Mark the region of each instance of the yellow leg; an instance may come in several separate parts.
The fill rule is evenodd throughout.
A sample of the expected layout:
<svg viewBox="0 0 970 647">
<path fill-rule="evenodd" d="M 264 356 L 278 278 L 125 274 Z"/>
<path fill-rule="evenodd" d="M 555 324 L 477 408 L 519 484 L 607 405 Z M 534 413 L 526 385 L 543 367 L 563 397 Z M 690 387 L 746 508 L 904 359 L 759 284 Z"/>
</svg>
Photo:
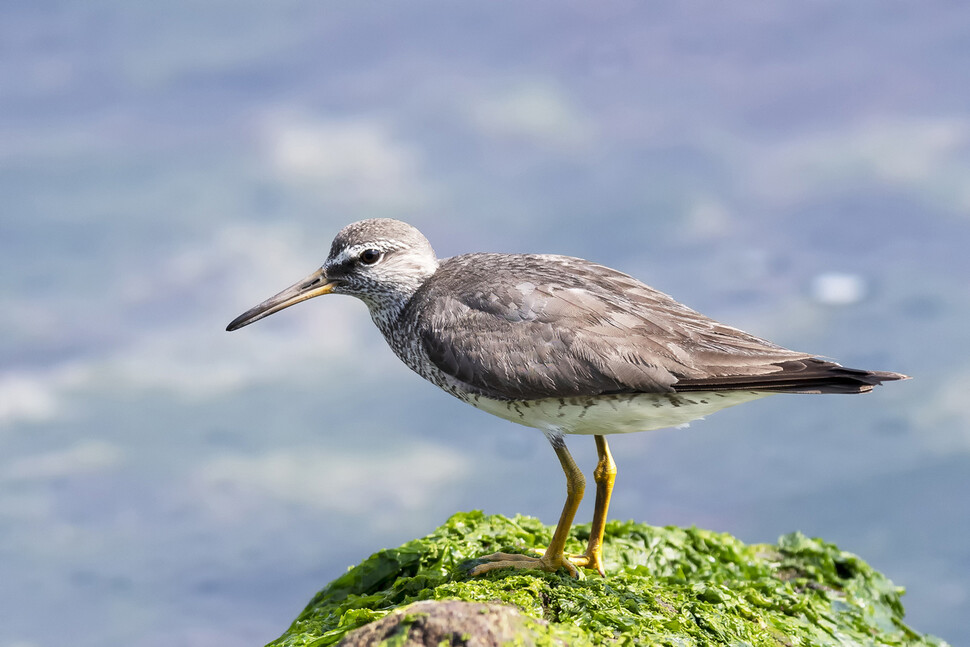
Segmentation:
<svg viewBox="0 0 970 647">
<path fill-rule="evenodd" d="M 577 510 L 584 494 L 585 486 L 585 478 L 569 452 L 561 435 L 550 435 L 549 438 L 558 457 L 566 477 L 567 487 L 567 498 L 551 542 L 541 557 L 518 554 L 496 553 L 479 558 L 487 561 L 471 569 L 470 575 L 476 576 L 492 570 L 504 568 L 527 568 L 544 570 L 553 572 L 564 566 L 573 577 L 578 577 L 578 569 L 564 554 L 565 544 Z"/>
<path fill-rule="evenodd" d="M 602 560 L 602 550 L 603 538 L 608 510 L 617 470 L 604 435 L 595 435 L 595 439 L 598 456 L 598 462 L 594 472 L 594 480 L 596 484 L 596 499 L 588 546 L 585 555 L 585 563 L 581 563 L 580 559 L 572 560 L 578 565 L 597 570 L 601 576 L 605 575 Z"/>
</svg>

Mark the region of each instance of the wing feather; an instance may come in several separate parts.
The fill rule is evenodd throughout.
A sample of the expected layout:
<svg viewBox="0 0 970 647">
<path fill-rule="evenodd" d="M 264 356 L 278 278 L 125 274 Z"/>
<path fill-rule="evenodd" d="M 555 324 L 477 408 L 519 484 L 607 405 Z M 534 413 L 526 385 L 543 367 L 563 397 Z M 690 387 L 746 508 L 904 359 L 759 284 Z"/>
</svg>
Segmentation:
<svg viewBox="0 0 970 647">
<path fill-rule="evenodd" d="M 427 355 L 439 370 L 471 391 L 494 398 L 523 400 L 600 394 L 732 389 L 807 392 L 862 392 L 881 380 L 902 378 L 898 374 L 858 371 L 787 349 L 701 315 L 630 276 L 588 261 L 564 256 L 471 254 L 444 260 L 437 274 L 411 299 L 410 312 Z"/>
</svg>

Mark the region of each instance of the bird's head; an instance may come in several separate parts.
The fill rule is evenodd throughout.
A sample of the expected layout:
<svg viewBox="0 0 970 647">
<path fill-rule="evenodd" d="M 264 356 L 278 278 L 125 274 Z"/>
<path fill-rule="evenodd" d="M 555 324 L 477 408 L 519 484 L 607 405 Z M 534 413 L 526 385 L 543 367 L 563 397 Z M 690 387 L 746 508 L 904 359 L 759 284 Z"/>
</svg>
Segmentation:
<svg viewBox="0 0 970 647">
<path fill-rule="evenodd" d="M 232 331 L 293 305 L 314 297 L 326 294 L 347 294 L 363 300 L 375 316 L 400 309 L 423 283 L 438 268 L 438 260 L 429 242 L 417 229 L 401 221 L 390 219 L 370 219 L 353 223 L 343 228 L 334 239 L 330 252 L 322 267 L 305 278 L 242 314 L 230 323 L 226 330 Z"/>
</svg>

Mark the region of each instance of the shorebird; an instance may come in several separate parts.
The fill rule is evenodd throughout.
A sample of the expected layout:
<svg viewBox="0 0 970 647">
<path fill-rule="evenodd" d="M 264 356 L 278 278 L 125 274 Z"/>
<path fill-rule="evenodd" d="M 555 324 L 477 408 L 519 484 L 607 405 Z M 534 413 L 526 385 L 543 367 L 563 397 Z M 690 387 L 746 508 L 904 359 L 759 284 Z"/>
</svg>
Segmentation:
<svg viewBox="0 0 970 647">
<path fill-rule="evenodd" d="M 415 372 L 466 403 L 504 419 L 541 430 L 554 448 L 566 477 L 567 499 L 548 548 L 536 555 L 497 553 L 483 556 L 470 572 L 475 575 L 502 568 L 565 569 L 575 577 L 579 566 L 603 573 L 602 538 L 617 469 L 605 436 L 682 425 L 727 407 L 779 393 L 865 393 L 882 382 L 908 378 L 898 373 L 847 368 L 811 354 L 788 349 L 706 317 L 628 275 L 590 261 L 561 255 L 472 253 L 439 260 L 426 238 L 413 226 L 393 219 L 368 219 L 348 225 L 337 234 L 322 268 L 237 317 L 226 327 L 230 332 L 305 300 L 328 294 L 347 294 L 362 300 L 394 353 Z M 565 445 L 564 435 L 593 435 L 597 450 L 595 507 L 587 549 L 583 555 L 565 555 L 564 546 L 585 489 L 585 478 Z"/>
</svg>

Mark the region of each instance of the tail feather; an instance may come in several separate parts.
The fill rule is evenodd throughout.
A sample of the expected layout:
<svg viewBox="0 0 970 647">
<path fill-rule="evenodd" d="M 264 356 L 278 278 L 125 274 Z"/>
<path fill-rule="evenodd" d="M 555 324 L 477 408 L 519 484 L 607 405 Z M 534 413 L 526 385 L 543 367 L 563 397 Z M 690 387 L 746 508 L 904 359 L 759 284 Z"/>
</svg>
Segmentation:
<svg viewBox="0 0 970 647">
<path fill-rule="evenodd" d="M 728 376 L 705 378 L 690 378 L 680 380 L 673 385 L 675 392 L 735 390 L 747 390 L 780 393 L 827 394 L 834 393 L 851 394 L 868 392 L 883 382 L 909 379 L 909 376 L 898 373 L 847 368 L 836 363 L 815 358 L 803 360 L 795 360 L 773 364 L 765 368 L 774 370 L 758 375 Z"/>
</svg>

